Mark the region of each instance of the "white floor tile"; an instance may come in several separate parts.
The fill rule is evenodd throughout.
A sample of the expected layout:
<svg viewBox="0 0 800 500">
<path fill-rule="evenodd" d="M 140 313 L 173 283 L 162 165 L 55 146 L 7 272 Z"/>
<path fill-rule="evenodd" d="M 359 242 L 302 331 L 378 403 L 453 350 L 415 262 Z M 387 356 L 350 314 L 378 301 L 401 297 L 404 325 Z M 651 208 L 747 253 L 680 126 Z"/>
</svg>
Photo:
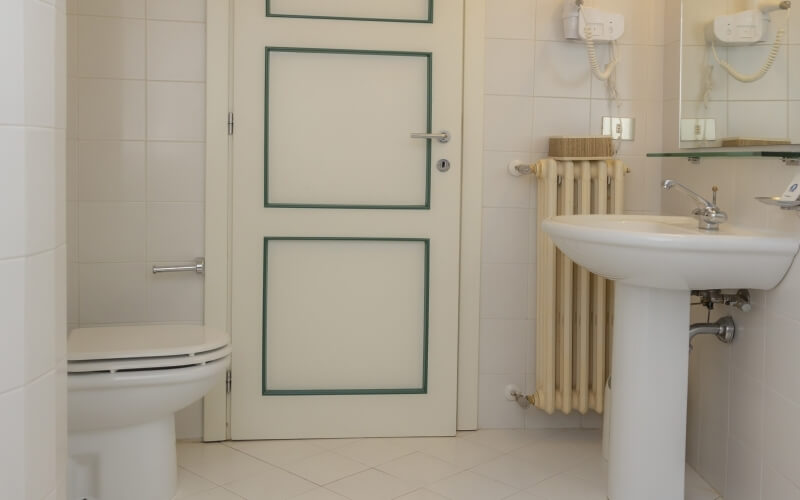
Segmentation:
<svg viewBox="0 0 800 500">
<path fill-rule="evenodd" d="M 185 469 L 179 467 L 178 470 L 177 491 L 174 500 L 180 500 L 194 494 L 212 489 L 217 485 Z"/>
<path fill-rule="evenodd" d="M 292 500 L 349 500 L 344 497 L 325 488 L 319 487 L 301 495 L 293 498 Z"/>
<path fill-rule="evenodd" d="M 285 469 L 319 485 L 325 485 L 332 482 L 368 469 L 366 465 L 360 463 L 332 452 L 326 452 L 286 465 Z"/>
<path fill-rule="evenodd" d="M 333 450 L 345 446 L 354 442 L 358 441 L 359 439 L 344 438 L 342 439 L 313 439 L 303 440 L 304 443 L 315 445 L 323 448 L 327 450 Z"/>
<path fill-rule="evenodd" d="M 551 500 L 607 500 L 607 494 L 605 485 L 601 484 L 572 475 L 569 473 L 564 473 L 544 481 L 525 491 L 534 495 L 534 499 L 538 496 Z"/>
<path fill-rule="evenodd" d="M 493 449 L 470 441 L 464 438 L 453 438 L 434 442 L 422 451 L 427 454 L 465 469 L 473 467 L 492 460 L 503 454 Z"/>
<path fill-rule="evenodd" d="M 396 500 L 447 500 L 446 498 L 431 491 L 426 489 L 420 489 L 400 497 Z"/>
<path fill-rule="evenodd" d="M 554 476 L 561 472 L 558 468 L 545 462 L 532 463 L 510 455 L 504 455 L 490 462 L 482 464 L 471 469 L 471 471 L 481 475 L 510 485 L 520 489 L 526 489 L 544 480 Z"/>
<path fill-rule="evenodd" d="M 178 443 L 177 449 L 178 457 L 178 465 L 202 477 L 220 485 L 268 471 L 272 466 L 223 445 L 215 443 L 208 444 L 200 443 Z"/>
<path fill-rule="evenodd" d="M 241 500 L 243 498 L 223 488 L 214 488 L 214 489 L 184 497 L 187 500 Z"/>
<path fill-rule="evenodd" d="M 352 500 L 390 500 L 414 490 L 415 486 L 409 484 L 402 480 L 378 470 L 370 469 L 342 479 L 327 485 L 326 488 L 342 495 Z"/>
<path fill-rule="evenodd" d="M 362 439 L 333 450 L 336 453 L 364 464 L 373 467 L 380 465 L 400 457 L 413 453 L 416 449 L 412 442 L 399 438 L 388 438 L 384 439 Z"/>
<path fill-rule="evenodd" d="M 458 437 L 438 438 L 344 439 L 210 443 L 178 443 L 179 477 L 176 500 L 259 500 L 273 499 L 312 500 L 376 500 L 387 499 L 410 500 L 606 500 L 607 464 L 600 456 L 600 432 L 570 429 L 566 430 L 488 430 L 458 433 Z M 721 500 L 721 496 L 687 465 L 685 500 Z"/>
<path fill-rule="evenodd" d="M 246 454 L 274 465 L 281 466 L 296 462 L 309 457 L 323 453 L 326 449 L 302 440 L 272 440 L 268 441 L 237 441 L 225 443 L 228 446 Z"/>
<path fill-rule="evenodd" d="M 503 499 L 515 493 L 517 489 L 509 485 L 493 480 L 472 472 L 466 471 L 433 484 L 428 487 L 432 491 L 453 500 L 496 500 Z"/>
<path fill-rule="evenodd" d="M 461 436 L 471 441 L 497 450 L 504 453 L 507 453 L 530 444 L 555 431 L 549 430 L 500 429 L 483 429 L 459 434 Z"/>
<path fill-rule="evenodd" d="M 422 452 L 415 452 L 379 466 L 378 469 L 407 482 L 421 487 L 432 483 L 461 472 L 461 468 L 444 461 L 438 458 L 427 455 Z"/>
<path fill-rule="evenodd" d="M 280 498 L 292 498 L 306 492 L 316 489 L 317 485 L 288 472 L 277 468 L 272 468 L 256 475 L 226 484 L 225 488 L 248 500 L 268 500 Z"/>
</svg>

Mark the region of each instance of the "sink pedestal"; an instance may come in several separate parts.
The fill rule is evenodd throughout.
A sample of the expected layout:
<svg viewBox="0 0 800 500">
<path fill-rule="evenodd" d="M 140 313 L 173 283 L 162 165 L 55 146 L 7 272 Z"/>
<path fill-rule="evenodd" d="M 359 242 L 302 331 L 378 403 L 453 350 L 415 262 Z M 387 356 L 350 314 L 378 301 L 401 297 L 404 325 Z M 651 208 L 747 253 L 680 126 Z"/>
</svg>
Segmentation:
<svg viewBox="0 0 800 500">
<path fill-rule="evenodd" d="M 613 406 L 610 423 L 608 500 L 684 500 L 685 449 L 688 379 L 690 307 L 690 291 L 638 287 L 616 282 L 612 368 Z"/>
</svg>

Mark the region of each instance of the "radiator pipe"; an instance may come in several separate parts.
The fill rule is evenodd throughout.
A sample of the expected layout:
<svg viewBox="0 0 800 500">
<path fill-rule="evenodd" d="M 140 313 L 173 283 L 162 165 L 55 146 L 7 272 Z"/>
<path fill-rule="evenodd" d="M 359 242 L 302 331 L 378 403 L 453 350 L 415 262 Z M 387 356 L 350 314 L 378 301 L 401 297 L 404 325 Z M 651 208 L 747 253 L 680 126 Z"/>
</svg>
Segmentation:
<svg viewBox="0 0 800 500">
<path fill-rule="evenodd" d="M 735 334 L 735 324 L 733 318 L 729 316 L 726 316 L 713 323 L 698 323 L 690 325 L 690 342 L 695 336 L 703 334 L 712 334 L 716 336 L 718 340 L 724 343 L 730 343 L 734 340 Z"/>
</svg>

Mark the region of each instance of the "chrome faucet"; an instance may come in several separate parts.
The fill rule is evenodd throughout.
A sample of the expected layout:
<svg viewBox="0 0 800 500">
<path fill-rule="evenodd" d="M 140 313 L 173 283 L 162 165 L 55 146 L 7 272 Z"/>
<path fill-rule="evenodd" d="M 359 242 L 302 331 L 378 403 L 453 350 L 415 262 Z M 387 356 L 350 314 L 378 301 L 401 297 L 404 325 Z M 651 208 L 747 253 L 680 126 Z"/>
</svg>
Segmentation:
<svg viewBox="0 0 800 500">
<path fill-rule="evenodd" d="M 673 180 L 665 180 L 662 187 L 667 191 L 674 187 L 678 188 L 691 198 L 698 204 L 698 208 L 692 211 L 692 215 L 698 216 L 698 228 L 707 231 L 717 231 L 720 224 L 726 222 L 728 218 L 727 214 L 718 207 L 716 203 L 717 189 L 716 185 L 713 190 L 713 201 L 709 201 L 684 185 Z"/>
</svg>

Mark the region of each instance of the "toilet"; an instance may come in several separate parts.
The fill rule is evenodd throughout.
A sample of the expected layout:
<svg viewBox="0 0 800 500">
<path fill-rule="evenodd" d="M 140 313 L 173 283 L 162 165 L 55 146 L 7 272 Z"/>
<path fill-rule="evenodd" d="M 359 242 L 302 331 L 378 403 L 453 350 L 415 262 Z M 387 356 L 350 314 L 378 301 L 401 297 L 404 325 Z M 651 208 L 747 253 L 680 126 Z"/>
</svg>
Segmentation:
<svg viewBox="0 0 800 500">
<path fill-rule="evenodd" d="M 175 495 L 177 475 L 174 416 L 177 411 L 199 400 L 224 380 L 230 361 L 230 336 L 226 332 L 203 326 L 191 325 L 145 325 L 84 328 L 72 330 L 68 337 L 68 394 L 69 500 L 169 500 Z"/>
</svg>

